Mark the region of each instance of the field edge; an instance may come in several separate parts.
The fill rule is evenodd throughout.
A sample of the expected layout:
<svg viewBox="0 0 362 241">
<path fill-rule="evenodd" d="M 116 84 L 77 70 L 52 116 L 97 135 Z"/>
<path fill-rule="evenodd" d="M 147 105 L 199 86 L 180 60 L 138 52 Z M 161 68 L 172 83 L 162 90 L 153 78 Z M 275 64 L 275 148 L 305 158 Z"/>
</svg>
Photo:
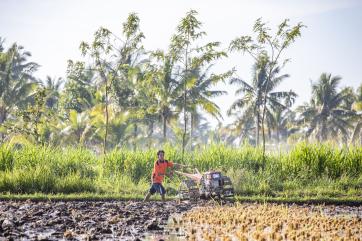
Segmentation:
<svg viewBox="0 0 362 241">
<path fill-rule="evenodd" d="M 142 201 L 144 197 L 140 195 L 122 194 L 104 194 L 84 193 L 62 194 L 46 194 L 42 193 L 26 194 L 0 193 L 0 201 L 24 201 L 28 200 L 33 201 Z M 235 196 L 234 201 L 239 202 L 273 203 L 282 204 L 304 204 L 339 205 L 358 206 L 362 205 L 362 196 L 329 197 L 281 197 L 259 196 Z M 165 199 L 168 201 L 177 200 L 176 196 L 169 196 Z M 160 196 L 154 196 L 150 201 L 160 201 Z"/>
</svg>

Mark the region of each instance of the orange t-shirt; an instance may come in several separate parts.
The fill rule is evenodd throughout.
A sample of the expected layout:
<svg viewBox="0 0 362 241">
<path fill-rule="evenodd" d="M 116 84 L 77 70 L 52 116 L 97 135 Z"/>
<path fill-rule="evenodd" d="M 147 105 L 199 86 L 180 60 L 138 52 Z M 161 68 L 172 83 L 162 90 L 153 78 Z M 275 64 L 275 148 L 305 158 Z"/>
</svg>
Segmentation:
<svg viewBox="0 0 362 241">
<path fill-rule="evenodd" d="M 164 162 L 161 162 L 157 160 L 154 164 L 153 172 L 152 173 L 153 183 L 159 183 L 161 184 L 163 180 L 166 173 L 166 172 L 167 167 L 173 167 L 173 162 L 171 161 L 164 160 Z"/>
</svg>

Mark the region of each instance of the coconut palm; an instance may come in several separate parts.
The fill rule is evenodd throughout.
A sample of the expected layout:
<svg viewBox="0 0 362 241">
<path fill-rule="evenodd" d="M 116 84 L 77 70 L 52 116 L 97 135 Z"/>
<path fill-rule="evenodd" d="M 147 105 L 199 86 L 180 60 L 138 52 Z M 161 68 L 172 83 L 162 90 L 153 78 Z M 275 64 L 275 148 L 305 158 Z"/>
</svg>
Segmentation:
<svg viewBox="0 0 362 241">
<path fill-rule="evenodd" d="M 329 137 L 334 139 L 338 136 L 341 136 L 345 142 L 349 135 L 348 130 L 351 126 L 350 119 L 354 114 L 351 110 L 344 108 L 344 104 L 349 97 L 346 91 L 338 91 L 338 86 L 342 77 L 332 75 L 327 73 L 322 73 L 318 81 L 312 84 L 312 98 L 309 104 L 304 105 L 298 108 L 301 113 L 301 118 L 298 123 L 306 123 L 308 127 L 306 134 L 307 137 L 314 136 L 319 141 L 326 141 Z"/>
<path fill-rule="evenodd" d="M 253 138 L 255 135 L 255 119 L 253 115 L 253 113 L 244 112 L 240 115 L 234 114 L 234 115 L 236 119 L 233 123 L 229 124 L 226 128 L 229 130 L 229 135 L 227 141 L 228 144 L 233 144 L 242 145 L 242 143 L 246 141 L 255 145 L 255 141 L 257 141 Z"/>
<path fill-rule="evenodd" d="M 186 124 L 184 124 L 183 141 L 184 148 L 188 142 L 192 150 L 194 146 L 193 140 L 194 134 L 194 130 L 201 122 L 203 114 L 207 114 L 221 122 L 222 117 L 219 106 L 211 99 L 228 93 L 225 91 L 213 89 L 221 81 L 223 81 L 230 76 L 232 72 L 230 71 L 223 74 L 213 74 L 209 75 L 209 71 L 212 65 L 209 65 L 205 70 L 200 66 L 190 69 L 189 74 L 187 78 L 182 85 L 183 93 L 176 100 L 177 106 L 179 111 L 184 110 L 184 115 L 189 115 L 189 122 L 187 122 L 188 118 L 184 118 L 184 122 L 186 121 Z M 185 125 L 190 125 L 190 131 L 188 136 L 186 136 L 186 132 Z"/>
<path fill-rule="evenodd" d="M 272 128 L 275 130 L 276 138 L 277 143 L 279 143 L 281 139 L 287 139 L 289 134 L 294 131 L 294 128 L 291 128 L 293 122 L 295 118 L 295 112 L 291 111 L 290 109 L 284 108 L 277 108 L 273 113 L 273 124 Z"/>
<path fill-rule="evenodd" d="M 155 60 L 153 72 L 154 74 L 154 81 L 151 88 L 153 89 L 156 94 L 156 102 L 155 111 L 159 116 L 162 123 L 162 132 L 163 140 L 165 143 L 167 136 L 167 126 L 171 120 L 177 118 L 179 111 L 176 110 L 177 98 L 179 94 L 180 84 L 174 77 L 174 73 L 175 69 L 174 61 L 175 61 L 173 56 L 171 52 L 166 53 L 162 51 L 156 51 L 151 54 L 152 61 Z"/>
<path fill-rule="evenodd" d="M 14 43 L 8 50 L 4 52 L 3 41 L 0 37 L 0 127 L 0 141 L 2 141 L 7 128 L 3 125 L 11 114 L 13 117 L 19 109 L 25 109 L 28 103 L 33 100 L 33 96 L 37 85 L 35 79 L 32 75 L 39 65 L 33 62 L 28 62 L 28 58 L 31 56 L 30 52 L 24 51 L 23 47 Z"/>
<path fill-rule="evenodd" d="M 293 101 L 297 95 L 292 91 L 274 91 L 274 89 L 286 78 L 290 76 L 286 74 L 279 76 L 280 68 L 275 68 L 271 75 L 273 77 L 266 87 L 266 81 L 267 75 L 265 65 L 262 61 L 255 63 L 253 70 L 253 76 L 252 83 L 250 84 L 239 78 L 233 78 L 230 82 L 230 84 L 237 84 L 241 87 L 235 91 L 236 94 L 242 94 L 241 98 L 236 100 L 231 106 L 228 111 L 228 115 L 232 115 L 235 110 L 243 109 L 244 115 L 239 116 L 244 120 L 241 122 L 248 123 L 249 119 L 254 117 L 255 128 L 256 132 L 255 133 L 256 145 L 259 146 L 259 137 L 261 120 L 262 108 L 264 101 L 263 97 L 266 92 L 266 115 L 267 119 L 271 120 L 273 115 L 273 110 L 277 108 L 287 108 L 287 106 L 284 102 Z"/>
<path fill-rule="evenodd" d="M 65 143 L 69 144 L 71 143 L 83 146 L 85 144 L 85 140 L 91 135 L 92 126 L 90 116 L 88 112 L 86 111 L 79 113 L 75 110 L 70 110 L 69 113 L 69 118 L 65 121 L 60 123 L 60 135 Z"/>
<path fill-rule="evenodd" d="M 227 93 L 226 91 L 212 89 L 216 86 L 215 85 L 229 76 L 229 73 L 218 75 L 214 74 L 210 75 L 209 72 L 212 66 L 213 65 L 209 65 L 204 72 L 198 67 L 190 70 L 190 75 L 187 88 L 186 97 L 186 112 L 190 113 L 190 121 L 191 125 L 190 134 L 191 148 L 192 146 L 193 130 L 197 125 L 200 121 L 201 117 L 201 111 L 219 120 L 222 118 L 219 106 L 211 99 Z M 184 108 L 180 103 L 182 103 L 184 96 L 180 95 L 176 100 L 178 104 L 179 109 Z"/>
<path fill-rule="evenodd" d="M 44 86 L 46 90 L 47 94 L 46 101 L 46 105 L 48 108 L 57 110 L 59 106 L 60 96 L 60 89 L 63 82 L 62 78 L 58 78 L 56 79 L 49 76 L 47 76 L 45 81 Z"/>
<path fill-rule="evenodd" d="M 362 144 L 362 83 L 361 85 L 357 90 L 355 97 L 355 101 L 352 106 L 352 109 L 357 112 L 356 113 L 355 119 L 356 121 L 354 129 L 352 135 L 351 141 L 352 143 L 356 143 L 358 140 L 359 138 L 361 146 Z"/>
<path fill-rule="evenodd" d="M 0 52 L 0 124 L 4 123 L 10 113 L 14 113 L 14 108 L 25 108 L 29 102 L 37 84 L 34 77 L 32 75 L 34 71 L 36 71 L 39 65 L 33 62 L 28 62 L 28 58 L 31 56 L 30 52 L 24 51 L 24 48 L 14 43 L 6 52 Z M 3 47 L 1 47 L 2 51 Z"/>
</svg>

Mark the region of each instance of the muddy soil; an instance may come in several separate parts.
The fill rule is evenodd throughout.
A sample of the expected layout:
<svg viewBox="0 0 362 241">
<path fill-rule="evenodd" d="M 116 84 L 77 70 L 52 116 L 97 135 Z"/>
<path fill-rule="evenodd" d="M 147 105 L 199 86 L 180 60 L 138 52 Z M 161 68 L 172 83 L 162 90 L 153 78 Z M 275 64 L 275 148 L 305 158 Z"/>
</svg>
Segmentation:
<svg viewBox="0 0 362 241">
<path fill-rule="evenodd" d="M 170 215 L 185 212 L 193 208 L 196 204 L 182 203 L 177 203 L 176 201 L 158 202 L 149 202 L 145 203 L 137 201 L 109 201 L 105 202 L 97 201 L 70 201 L 64 202 L 60 201 L 54 202 L 49 201 L 45 202 L 21 201 L 0 201 L 0 240 L 114 240 L 132 240 L 143 239 L 148 234 L 154 232 L 158 232 L 162 233 Z M 204 203 L 198 203 L 198 206 L 208 204 Z"/>
<path fill-rule="evenodd" d="M 197 204 L 185 202 L 179 203 L 175 201 L 160 202 L 120 201 L 66 201 L 68 202 L 56 201 L 37 202 L 31 201 L 0 201 L 0 241 L 5 240 L 144 240 L 142 239 L 150 240 L 151 237 L 168 237 L 169 231 L 167 223 L 171 216 L 186 212 L 196 207 L 215 205 L 214 202 L 199 201 Z M 333 216 L 338 217 L 342 216 L 362 218 L 362 207 L 335 206 L 301 205 L 315 212 L 316 211 L 328 216 Z M 232 205 L 232 203 L 228 203 L 225 205 Z M 152 238 L 151 240 L 160 240 Z"/>
</svg>

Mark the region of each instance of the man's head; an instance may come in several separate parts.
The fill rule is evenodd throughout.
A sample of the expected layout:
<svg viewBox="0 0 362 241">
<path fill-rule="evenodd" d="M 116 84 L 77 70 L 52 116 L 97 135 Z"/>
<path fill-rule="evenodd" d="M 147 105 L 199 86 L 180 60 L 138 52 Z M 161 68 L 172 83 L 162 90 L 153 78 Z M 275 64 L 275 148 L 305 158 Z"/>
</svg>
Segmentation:
<svg viewBox="0 0 362 241">
<path fill-rule="evenodd" d="M 165 160 L 164 159 L 164 153 L 166 153 L 162 150 L 159 150 L 157 153 L 158 159 L 161 161 Z"/>
</svg>

